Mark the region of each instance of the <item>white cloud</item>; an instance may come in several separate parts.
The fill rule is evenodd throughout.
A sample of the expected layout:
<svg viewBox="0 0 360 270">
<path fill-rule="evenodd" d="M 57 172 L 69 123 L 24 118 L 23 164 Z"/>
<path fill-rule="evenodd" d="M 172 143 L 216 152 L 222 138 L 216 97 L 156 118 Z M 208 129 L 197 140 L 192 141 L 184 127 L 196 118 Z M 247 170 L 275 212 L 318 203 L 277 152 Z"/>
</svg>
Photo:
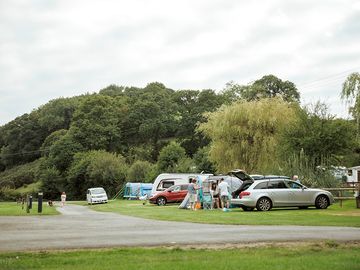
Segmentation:
<svg viewBox="0 0 360 270">
<path fill-rule="evenodd" d="M 339 98 L 341 84 L 350 72 L 360 70 L 360 36 L 360 6 L 357 0 L 341 1 L 286 1 L 282 0 L 266 1 L 205 0 L 197 1 L 168 1 L 162 0 L 142 1 L 35 1 L 15 0 L 0 3 L 0 124 L 5 123 L 22 114 L 28 112 L 54 98 L 81 94 L 87 91 L 96 91 L 110 84 L 143 86 L 152 81 L 160 81 L 174 89 L 200 89 L 205 88 L 222 89 L 227 81 L 233 80 L 240 83 L 247 83 L 269 73 L 299 85 L 304 104 L 319 99 L 327 101 L 333 113 L 346 117 L 346 111 Z M 318 80 L 328 76 L 328 80 Z M 313 81 L 317 83 L 305 84 Z"/>
</svg>

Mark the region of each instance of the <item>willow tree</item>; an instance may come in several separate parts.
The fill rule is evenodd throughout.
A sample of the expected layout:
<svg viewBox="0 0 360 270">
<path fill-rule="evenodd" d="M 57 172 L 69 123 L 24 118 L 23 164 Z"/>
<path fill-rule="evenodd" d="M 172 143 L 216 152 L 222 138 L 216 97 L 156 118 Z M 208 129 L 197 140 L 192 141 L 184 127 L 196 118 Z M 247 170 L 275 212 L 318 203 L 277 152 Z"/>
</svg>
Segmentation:
<svg viewBox="0 0 360 270">
<path fill-rule="evenodd" d="M 360 73 L 355 72 L 349 75 L 343 84 L 343 86 L 341 94 L 341 98 L 347 102 L 350 106 L 350 112 L 352 112 L 354 118 L 356 119 L 357 123 L 357 138 L 359 138 L 360 126 Z"/>
<path fill-rule="evenodd" d="M 212 140 L 211 142 L 209 156 L 210 160 L 216 164 L 218 170 L 225 171 L 236 168 L 242 168 L 249 172 L 260 172 L 264 173 L 268 172 L 278 164 L 278 145 L 281 144 L 280 137 L 282 130 L 296 118 L 295 113 L 294 105 L 286 102 L 279 98 L 269 98 L 251 102 L 241 101 L 223 107 L 216 112 L 207 115 L 208 121 L 200 125 L 199 129 Z"/>
</svg>

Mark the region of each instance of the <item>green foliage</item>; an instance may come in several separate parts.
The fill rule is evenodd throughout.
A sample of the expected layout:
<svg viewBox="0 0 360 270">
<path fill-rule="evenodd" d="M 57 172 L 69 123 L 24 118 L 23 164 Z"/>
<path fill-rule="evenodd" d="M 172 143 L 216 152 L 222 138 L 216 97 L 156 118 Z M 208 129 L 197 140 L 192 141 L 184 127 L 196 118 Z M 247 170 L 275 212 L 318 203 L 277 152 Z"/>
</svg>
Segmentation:
<svg viewBox="0 0 360 270">
<path fill-rule="evenodd" d="M 153 179 L 148 179 L 147 177 L 150 172 L 151 174 L 152 168 L 154 165 L 147 161 L 137 160 L 131 165 L 128 171 L 128 181 L 135 182 L 149 182 Z"/>
<path fill-rule="evenodd" d="M 315 162 L 315 166 L 324 164 L 323 157 L 333 165 L 341 165 L 344 156 L 345 156 L 352 152 L 355 147 L 354 140 L 355 127 L 351 122 L 340 119 L 334 119 L 334 117 L 328 113 L 328 107 L 323 103 L 319 102 L 312 106 L 309 106 L 304 109 L 297 109 L 297 121 L 293 122 L 284 132 L 281 145 L 285 158 L 288 153 L 298 153 L 303 150 L 306 155 Z"/>
<path fill-rule="evenodd" d="M 40 160 L 37 160 L 26 164 L 17 166 L 5 171 L 0 173 L 0 187 L 7 187 L 12 189 L 16 189 L 26 184 L 30 184 L 34 182 L 36 182 L 36 173 L 38 169 L 40 164 Z"/>
<path fill-rule="evenodd" d="M 71 124 L 73 115 L 82 97 L 68 98 L 60 98 L 49 101 L 48 103 L 42 106 L 38 110 L 38 119 L 39 123 L 43 130 L 46 130 L 48 135 L 49 134 L 57 130 L 64 129 L 69 129 Z"/>
<path fill-rule="evenodd" d="M 185 149 L 181 147 L 179 143 L 173 142 L 170 143 L 170 144 L 163 148 L 160 152 L 158 160 L 158 166 L 160 171 L 165 172 L 177 172 L 178 170 L 177 168 L 181 160 L 182 160 L 186 158 Z"/>
<path fill-rule="evenodd" d="M 37 174 L 37 178 L 42 182 L 41 188 L 42 192 L 43 190 L 44 198 L 49 199 L 59 199 L 60 197 L 61 192 L 65 191 L 66 183 L 67 185 L 66 180 L 61 174 L 55 167 L 49 167 L 46 161 L 45 159 L 42 165 L 41 165 L 39 170 Z"/>
<path fill-rule="evenodd" d="M 68 130 L 62 129 L 58 129 L 60 130 L 55 131 L 48 136 L 44 141 L 40 149 L 43 156 L 48 156 L 50 149 L 53 145 L 55 142 L 59 141 L 62 137 L 66 135 L 67 131 Z"/>
<path fill-rule="evenodd" d="M 341 98 L 346 101 L 350 104 L 350 111 L 353 115 L 357 122 L 357 138 L 359 141 L 360 127 L 360 73 L 356 72 L 350 74 L 347 78 L 343 84 L 341 95 Z"/>
<path fill-rule="evenodd" d="M 209 159 L 209 153 L 210 149 L 209 147 L 205 147 L 200 149 L 199 149 L 194 156 L 194 161 L 196 165 L 197 169 L 197 171 L 201 172 L 202 171 L 206 173 L 215 173 L 216 170 L 214 165 Z"/>
<path fill-rule="evenodd" d="M 120 147 L 121 122 L 127 110 L 126 106 L 123 99 L 119 97 L 113 98 L 107 96 L 97 95 L 91 95 L 86 97 L 75 112 L 73 121 L 69 131 L 71 135 L 77 143 L 81 144 L 85 149 L 92 150 L 101 150 L 114 151 L 119 149 Z"/>
<path fill-rule="evenodd" d="M 86 189 L 94 187 L 103 187 L 107 192 L 109 196 L 114 195 L 119 188 L 124 184 L 128 168 L 123 157 L 119 155 L 114 154 L 103 151 L 94 151 L 79 153 L 75 155 L 74 160 L 68 172 L 68 183 L 67 190 L 70 198 L 75 199 L 83 199 L 86 194 Z"/>
<path fill-rule="evenodd" d="M 279 98 L 273 98 L 250 102 L 240 101 L 229 106 L 225 106 L 220 110 L 214 113 L 208 115 L 208 122 L 201 125 L 199 129 L 211 138 L 210 155 L 210 160 L 216 164 L 219 171 L 228 171 L 235 168 L 241 168 L 251 172 L 258 169 L 264 173 L 268 172 L 280 162 L 278 155 L 278 146 L 281 132 L 295 119 L 295 114 L 293 106 L 285 102 Z"/>
<path fill-rule="evenodd" d="M 58 141 L 54 142 L 50 149 L 49 156 L 49 161 L 51 165 L 52 166 L 53 166 L 62 173 L 66 171 L 71 164 L 73 159 L 73 156 L 77 153 L 84 150 L 83 146 L 79 143 L 75 141 L 73 137 L 68 133 L 67 134 L 61 137 Z"/>
<path fill-rule="evenodd" d="M 277 171 L 274 172 L 284 175 L 298 175 L 301 183 L 308 187 L 325 188 L 336 187 L 342 183 L 339 181 L 332 175 L 330 170 L 326 169 L 328 167 L 332 164 L 329 158 L 323 157 L 322 156 L 323 166 L 319 166 L 316 158 L 310 157 L 306 155 L 303 150 L 302 151 L 288 155 L 286 160 L 282 163 L 282 167 Z"/>
</svg>

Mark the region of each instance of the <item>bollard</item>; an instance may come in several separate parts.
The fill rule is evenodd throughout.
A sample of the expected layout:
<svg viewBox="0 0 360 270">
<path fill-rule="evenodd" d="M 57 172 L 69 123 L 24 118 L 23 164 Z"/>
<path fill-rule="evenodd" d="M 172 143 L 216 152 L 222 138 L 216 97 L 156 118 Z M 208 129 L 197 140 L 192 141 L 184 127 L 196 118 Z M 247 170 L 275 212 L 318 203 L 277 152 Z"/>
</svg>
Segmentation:
<svg viewBox="0 0 360 270">
<path fill-rule="evenodd" d="M 44 193 L 40 192 L 38 194 L 38 213 L 42 213 L 42 206 L 43 194 Z"/>
<path fill-rule="evenodd" d="M 29 197 L 30 196 L 26 195 L 26 212 L 29 213 L 30 213 L 29 202 Z"/>
<path fill-rule="evenodd" d="M 29 209 L 32 209 L 32 203 L 33 199 L 31 194 L 29 197 Z"/>
</svg>

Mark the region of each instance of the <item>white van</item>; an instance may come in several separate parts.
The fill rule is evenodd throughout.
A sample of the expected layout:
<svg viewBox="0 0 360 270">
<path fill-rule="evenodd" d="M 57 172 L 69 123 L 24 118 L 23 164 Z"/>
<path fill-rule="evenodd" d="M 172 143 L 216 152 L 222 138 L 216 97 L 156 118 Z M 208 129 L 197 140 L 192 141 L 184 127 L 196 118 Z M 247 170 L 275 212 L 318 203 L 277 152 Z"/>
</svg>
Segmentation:
<svg viewBox="0 0 360 270">
<path fill-rule="evenodd" d="M 88 204 L 101 203 L 106 203 L 108 202 L 108 198 L 105 190 L 101 187 L 96 187 L 98 188 L 89 188 L 87 191 L 87 196 L 86 194 Z"/>
<path fill-rule="evenodd" d="M 214 175 L 212 174 L 208 174 L 186 173 L 163 173 L 159 175 L 158 175 L 154 181 L 151 193 L 152 196 L 174 185 L 185 184 L 191 183 L 190 182 L 190 178 L 193 178 L 200 177 L 201 180 L 204 180 L 210 176 Z"/>
</svg>

